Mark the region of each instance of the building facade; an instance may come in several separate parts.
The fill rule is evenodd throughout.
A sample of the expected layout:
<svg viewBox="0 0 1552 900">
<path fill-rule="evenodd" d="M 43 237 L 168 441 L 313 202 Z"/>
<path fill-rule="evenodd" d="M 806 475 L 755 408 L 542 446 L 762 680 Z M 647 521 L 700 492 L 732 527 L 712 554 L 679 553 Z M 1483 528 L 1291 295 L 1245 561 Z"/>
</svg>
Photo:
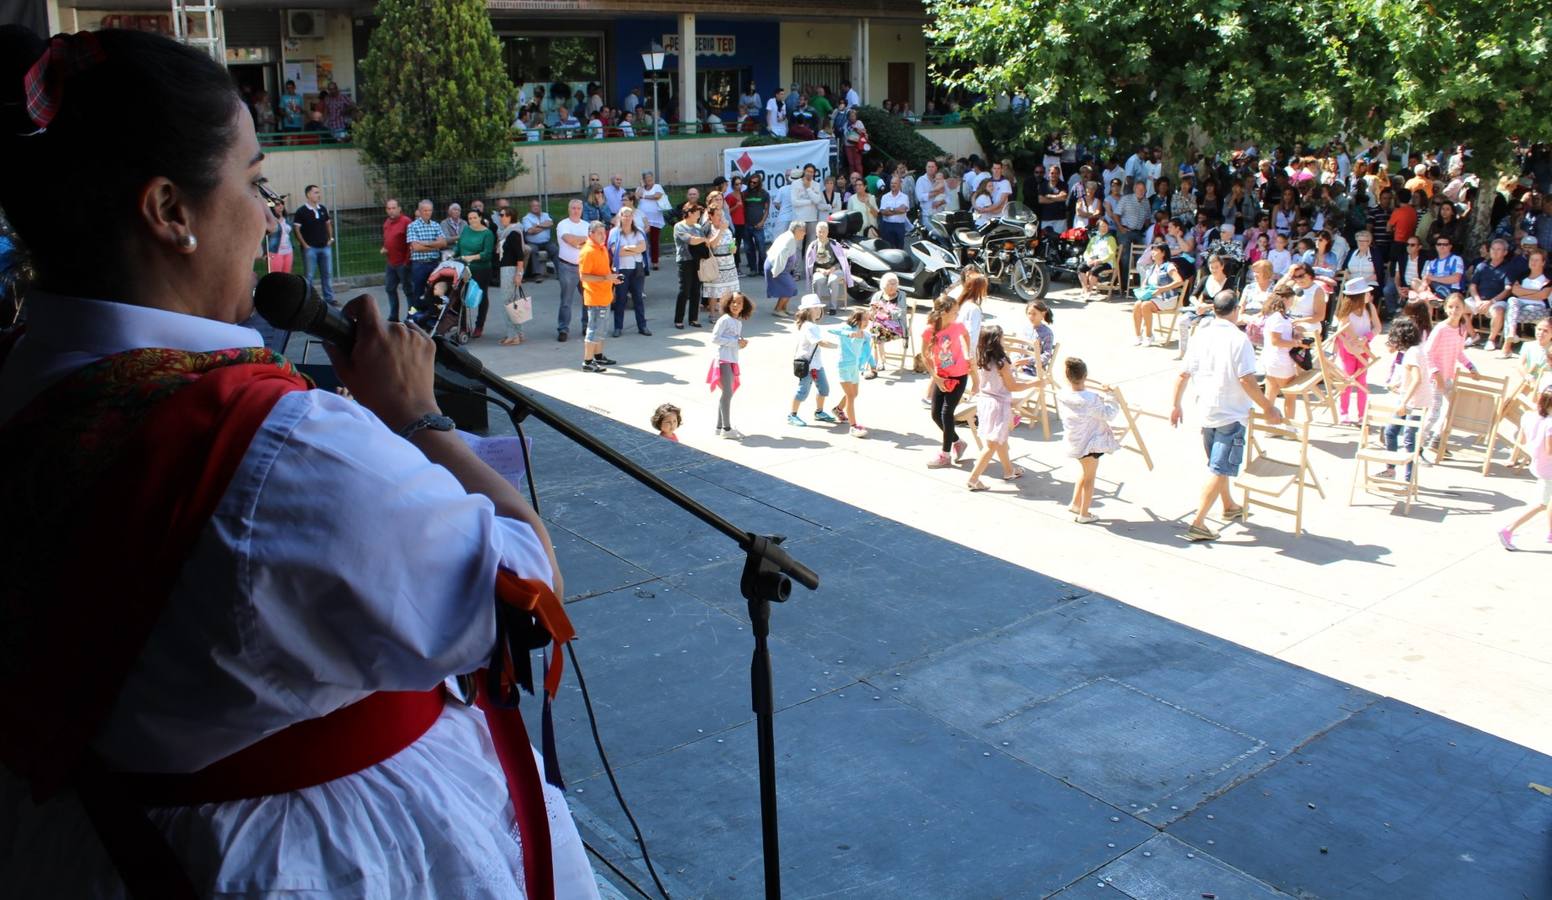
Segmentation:
<svg viewBox="0 0 1552 900">
<path fill-rule="evenodd" d="M 926 99 L 925 13 L 920 0 L 850 0 L 839 13 L 836 4 L 819 0 L 785 0 L 781 4 L 728 0 L 486 0 L 510 75 L 521 87 L 564 82 L 575 92 L 595 83 L 603 88 L 607 104 L 618 107 L 635 87 L 649 100 L 652 90 L 640 55 L 655 43 L 666 50 L 665 69 L 654 77 L 662 106 L 687 121 L 695 118 L 698 105 L 719 114 L 731 112 L 749 82 L 768 100 L 778 85 L 827 85 L 833 89 L 850 80 L 865 102 L 900 101 L 920 112 Z M 160 6 L 140 0 L 46 0 L 51 31 L 128 27 L 175 34 L 180 16 L 187 36 L 209 39 L 250 95 L 264 89 L 273 100 L 287 79 L 307 97 L 333 80 L 347 96 L 359 96 L 356 73 L 375 26 L 373 4 L 346 0 L 298 0 L 297 7 L 267 0 L 213 0 L 214 14 L 180 1 Z"/>
</svg>

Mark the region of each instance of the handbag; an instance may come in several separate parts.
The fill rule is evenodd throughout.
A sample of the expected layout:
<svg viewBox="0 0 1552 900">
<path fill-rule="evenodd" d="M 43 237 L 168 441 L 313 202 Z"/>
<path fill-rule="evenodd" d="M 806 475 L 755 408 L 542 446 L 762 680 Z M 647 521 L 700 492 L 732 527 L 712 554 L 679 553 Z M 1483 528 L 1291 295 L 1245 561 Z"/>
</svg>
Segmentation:
<svg viewBox="0 0 1552 900">
<path fill-rule="evenodd" d="M 698 278 L 701 283 L 712 283 L 718 280 L 719 274 L 719 266 L 716 258 L 711 255 L 706 258 L 701 260 L 698 265 Z"/>
<path fill-rule="evenodd" d="M 477 278 L 471 278 L 466 287 L 463 298 L 465 307 L 469 309 L 476 309 L 483 300 L 484 294 L 484 289 Z"/>
<path fill-rule="evenodd" d="M 1139 301 L 1148 301 L 1152 299 L 1157 290 L 1157 285 L 1150 284 L 1133 289 L 1134 297 Z"/>
<path fill-rule="evenodd" d="M 1292 361 L 1301 369 L 1305 371 L 1309 371 L 1313 369 L 1314 361 L 1312 355 L 1312 348 L 1309 346 L 1301 346 L 1290 349 L 1289 354 Z"/>
<path fill-rule="evenodd" d="M 793 371 L 796 378 L 801 379 L 808 377 L 812 366 L 812 361 L 819 348 L 816 344 L 808 359 L 800 358 L 794 358 L 793 363 Z"/>
<path fill-rule="evenodd" d="M 505 311 L 509 320 L 513 325 L 520 326 L 533 319 L 533 315 L 531 302 L 519 285 L 516 296 L 509 300 L 505 305 Z"/>
</svg>

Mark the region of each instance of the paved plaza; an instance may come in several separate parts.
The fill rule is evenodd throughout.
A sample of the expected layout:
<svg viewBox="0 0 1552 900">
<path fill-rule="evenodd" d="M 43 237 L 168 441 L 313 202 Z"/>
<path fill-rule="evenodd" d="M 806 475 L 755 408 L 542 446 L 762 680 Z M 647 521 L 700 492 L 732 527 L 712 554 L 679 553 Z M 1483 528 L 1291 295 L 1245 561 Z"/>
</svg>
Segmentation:
<svg viewBox="0 0 1552 900">
<path fill-rule="evenodd" d="M 761 282 L 743 279 L 760 308 L 745 328 L 741 386 L 733 403 L 734 424 L 748 436 L 741 443 L 715 438 L 716 399 L 704 382 L 710 358 L 709 327 L 676 331 L 671 322 L 675 278 L 671 270 L 648 278 L 649 338 L 630 328 L 605 348 L 621 365 L 602 376 L 582 372 L 579 328 L 568 343 L 556 343 L 553 324 L 559 288 L 553 279 L 533 287 L 536 315 L 523 346 L 501 348 L 493 310 L 491 335 L 470 345 L 495 371 L 536 390 L 645 430 L 656 405 L 670 401 L 685 410 L 684 443 L 780 479 L 1374 692 L 1390 696 L 1541 751 L 1552 753 L 1552 602 L 1548 602 L 1552 552 L 1534 525 L 1522 530 L 1518 555 L 1501 549 L 1493 530 L 1532 496 L 1533 482 L 1523 471 L 1482 476 L 1476 454 L 1420 471 L 1422 498 L 1409 515 L 1384 497 L 1362 495 L 1348 507 L 1357 429 L 1332 426 L 1320 411 L 1311 438 L 1312 463 L 1327 496 L 1308 499 L 1304 536 L 1294 537 L 1291 516 L 1257 511 L 1246 525 L 1228 524 L 1216 545 L 1189 545 L 1180 535 L 1194 511 L 1205 469 L 1198 434 L 1190 422 L 1172 431 L 1166 418 L 1178 367 L 1174 348 L 1134 348 L 1128 310 L 1120 301 L 1080 305 L 1070 284 L 1058 282 L 1049 297 L 1060 354 L 1084 357 L 1095 380 L 1121 385 L 1130 404 L 1147 412 L 1140 424 L 1155 465 L 1150 473 L 1139 455 L 1123 451 L 1102 460 L 1095 511 L 1102 523 L 1077 527 L 1066 510 L 1077 466 L 1067 459 L 1054 414 L 1051 441 L 1026 424 L 1013 432 L 1012 455 L 1030 476 L 1004 484 L 995 461 L 988 471 L 989 494 L 966 492 L 967 468 L 933 471 L 924 467 L 938 438 L 922 401 L 926 377 L 890 369 L 862 385 L 857 408 L 872 437 L 853 439 L 841 427 L 790 427 L 784 421 L 795 383 L 789 366 L 794 340 L 790 321 L 770 318 Z M 987 322 L 1012 330 L 1023 308 L 996 295 L 987 304 Z M 1468 351 L 1486 374 L 1507 374 L 1511 363 Z"/>
<path fill-rule="evenodd" d="M 578 327 L 567 344 L 554 341 L 555 282 L 533 288 L 537 316 L 524 346 L 498 347 L 499 326 L 470 346 L 498 372 L 554 398 L 599 436 L 743 527 L 782 534 L 824 582 L 773 611 L 784 873 L 787 896 L 1336 897 L 1552 897 L 1547 860 L 1552 800 L 1529 785 L 1552 783 L 1546 595 L 1547 551 L 1531 539 L 1519 555 L 1498 548 L 1492 526 L 1530 495 L 1530 479 L 1462 461 L 1422 471 L 1423 501 L 1408 514 L 1377 496 L 1346 506 L 1356 430 L 1318 424 L 1311 447 L 1326 499 L 1312 498 L 1301 538 L 1282 514 L 1260 511 L 1210 546 L 1182 539 L 1204 472 L 1195 428 L 1172 430 L 1164 419 L 1175 374 L 1174 348 L 1135 348 L 1122 304 L 1078 305 L 1067 290 L 1052 292 L 1057 340 L 1140 407 L 1154 471 L 1129 452 L 1102 461 L 1098 525 L 1077 526 L 1066 511 L 1074 471 L 1056 430 L 1017 429 L 1012 452 L 1029 476 L 976 495 L 965 490 L 966 469 L 925 469 L 937 439 L 922 402 L 925 377 L 892 371 L 863 384 L 858 409 L 871 437 L 784 423 L 792 388 L 790 323 L 771 319 L 758 286 L 734 414 L 743 442 L 714 438 L 715 398 L 706 388 L 710 329 L 672 329 L 672 277 L 649 278 L 650 338 L 628 331 L 605 348 L 621 365 L 602 375 L 581 372 Z M 544 427 L 532 428 L 542 511 L 553 530 L 602 734 L 664 879 L 675 896 L 750 897 L 760 895 L 759 822 L 747 677 L 750 641 L 737 588 L 738 549 Z M 588 841 L 636 884 L 649 884 L 589 741 L 581 699 L 569 677 L 556 713 L 573 807 Z M 664 401 L 686 410 L 681 447 L 652 436 L 646 419 Z M 1022 308 L 994 297 L 987 322 L 1010 325 Z M 1505 365 L 1474 354 L 1489 374 Z"/>
</svg>

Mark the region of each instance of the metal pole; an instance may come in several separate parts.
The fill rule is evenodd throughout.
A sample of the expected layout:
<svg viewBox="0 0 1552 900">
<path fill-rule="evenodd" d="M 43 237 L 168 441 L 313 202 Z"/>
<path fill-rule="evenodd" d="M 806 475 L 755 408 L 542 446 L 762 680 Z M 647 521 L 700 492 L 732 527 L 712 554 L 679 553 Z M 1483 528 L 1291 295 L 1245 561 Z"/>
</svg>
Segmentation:
<svg viewBox="0 0 1552 900">
<path fill-rule="evenodd" d="M 658 89 L 660 78 L 653 78 L 654 111 L 652 118 L 654 164 L 653 168 L 654 178 L 657 183 L 661 184 L 663 180 L 660 165 L 659 151 L 660 143 L 659 139 L 660 131 L 658 118 L 661 114 Z"/>
</svg>

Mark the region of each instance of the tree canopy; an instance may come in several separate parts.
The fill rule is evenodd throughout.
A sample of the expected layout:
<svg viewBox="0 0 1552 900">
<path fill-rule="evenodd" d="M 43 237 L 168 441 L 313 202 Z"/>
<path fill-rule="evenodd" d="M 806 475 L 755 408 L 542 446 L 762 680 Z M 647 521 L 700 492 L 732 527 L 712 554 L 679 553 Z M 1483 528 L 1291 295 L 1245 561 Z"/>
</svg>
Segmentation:
<svg viewBox="0 0 1552 900">
<path fill-rule="evenodd" d="M 1536 74 L 1547 70 L 1549 29 L 1543 8 L 1528 0 L 1486 4 L 1474 0 L 927 0 L 938 78 L 986 97 L 1022 90 L 1030 101 L 1022 135 L 1027 142 L 1048 131 L 1064 130 L 1080 138 L 1110 134 L 1121 144 L 1202 134 L 1219 146 L 1244 139 L 1265 143 L 1331 135 L 1472 144 L 1482 158 L 1501 164 L 1509 158 L 1508 137 L 1546 136 L 1552 116 L 1548 84 Z"/>
<path fill-rule="evenodd" d="M 510 128 L 518 91 L 509 78 L 484 0 L 382 0 L 374 7 L 381 20 L 371 39 L 361 70 L 362 92 L 361 113 L 352 136 L 393 193 L 419 197 L 439 192 L 459 198 L 481 192 L 521 171 L 521 160 L 513 155 Z"/>
</svg>

